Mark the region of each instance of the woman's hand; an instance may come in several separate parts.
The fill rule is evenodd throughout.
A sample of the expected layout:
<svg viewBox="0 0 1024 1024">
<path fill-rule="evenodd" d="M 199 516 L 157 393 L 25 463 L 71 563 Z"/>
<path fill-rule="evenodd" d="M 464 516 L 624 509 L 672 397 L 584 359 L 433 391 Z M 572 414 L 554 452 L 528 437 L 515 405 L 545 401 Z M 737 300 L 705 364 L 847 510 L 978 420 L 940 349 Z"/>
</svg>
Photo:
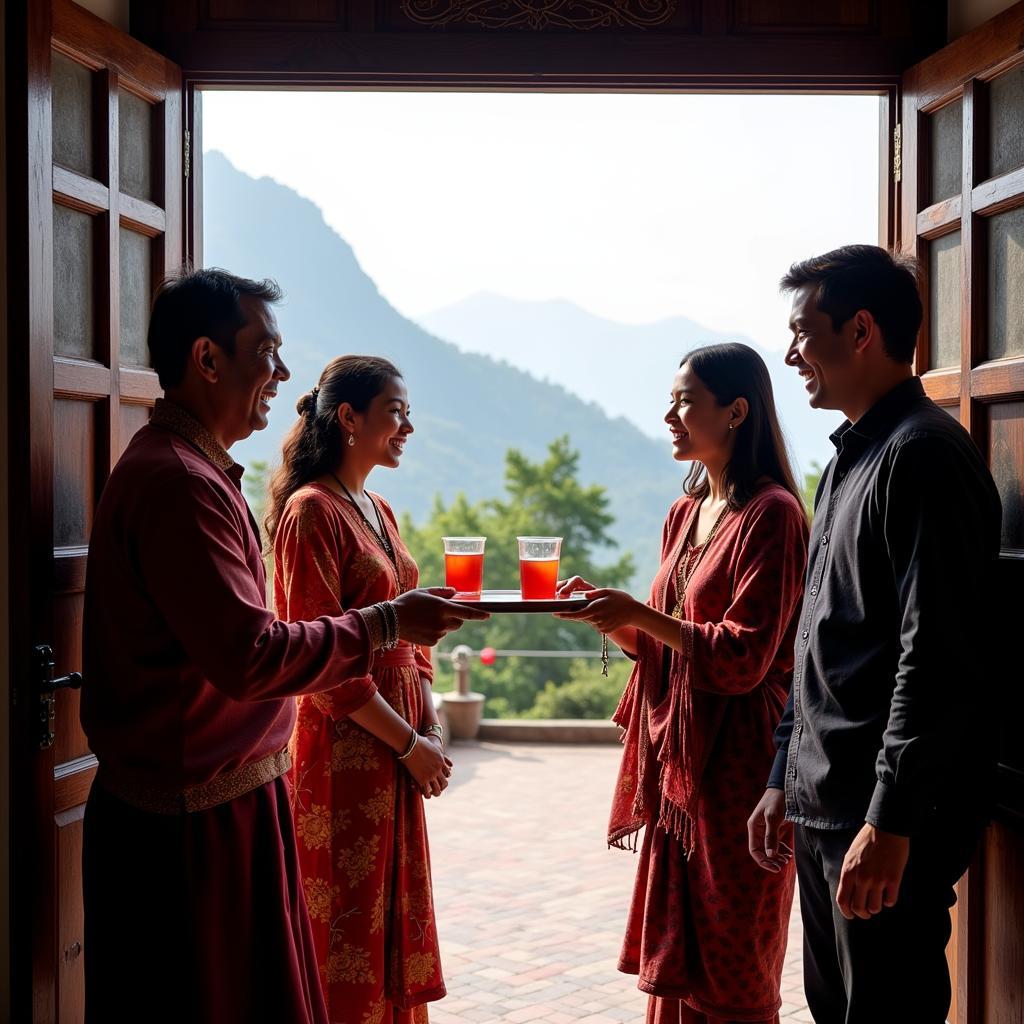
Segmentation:
<svg viewBox="0 0 1024 1024">
<path fill-rule="evenodd" d="M 581 580 L 582 586 L 575 587 L 575 592 L 587 588 L 591 599 L 585 606 L 577 610 L 554 613 L 555 617 L 568 620 L 585 622 L 600 632 L 609 634 L 622 629 L 636 625 L 646 606 L 625 591 L 605 588 L 594 589 Z M 566 588 L 575 581 L 569 580 Z M 561 590 L 559 596 L 565 596 Z M 565 590 L 566 594 L 574 591 Z"/>
<path fill-rule="evenodd" d="M 589 582 L 578 576 L 574 576 L 566 580 L 562 580 L 558 582 L 556 589 L 556 598 L 565 598 L 576 592 L 586 591 L 587 592 L 599 589 L 596 585 Z"/>
<path fill-rule="evenodd" d="M 401 762 L 410 773 L 425 798 L 439 795 L 447 788 L 453 762 L 443 753 L 440 744 L 420 735 L 413 750 L 405 761 Z"/>
</svg>

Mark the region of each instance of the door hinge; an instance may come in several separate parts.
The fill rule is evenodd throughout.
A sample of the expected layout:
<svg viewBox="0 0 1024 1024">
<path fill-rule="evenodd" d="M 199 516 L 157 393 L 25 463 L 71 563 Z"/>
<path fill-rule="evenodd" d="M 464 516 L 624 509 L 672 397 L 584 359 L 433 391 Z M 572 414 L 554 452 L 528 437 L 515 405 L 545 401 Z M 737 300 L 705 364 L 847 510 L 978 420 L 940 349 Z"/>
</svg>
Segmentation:
<svg viewBox="0 0 1024 1024">
<path fill-rule="evenodd" d="M 188 179 L 190 175 L 191 155 L 191 133 L 187 128 L 184 132 L 183 143 L 183 170 L 184 178 Z"/>
<path fill-rule="evenodd" d="M 897 123 L 894 128 L 893 133 L 893 178 L 895 183 L 900 183 L 902 179 L 902 127 L 901 123 Z"/>
<path fill-rule="evenodd" d="M 39 749 L 44 750 L 52 746 L 55 738 L 54 728 L 55 716 L 55 692 L 59 689 L 79 689 L 82 684 L 82 675 L 76 671 L 61 677 L 54 677 L 54 654 L 51 645 L 40 645 L 33 648 L 35 680 L 39 703 L 39 716 L 36 724 L 38 745 Z"/>
</svg>

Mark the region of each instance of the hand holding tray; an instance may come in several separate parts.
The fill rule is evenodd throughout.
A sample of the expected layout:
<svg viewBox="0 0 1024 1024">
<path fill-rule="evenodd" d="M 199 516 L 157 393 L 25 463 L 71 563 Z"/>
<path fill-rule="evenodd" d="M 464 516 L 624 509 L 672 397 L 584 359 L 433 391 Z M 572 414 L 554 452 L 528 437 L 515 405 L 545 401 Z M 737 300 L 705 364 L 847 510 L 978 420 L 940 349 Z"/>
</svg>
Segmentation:
<svg viewBox="0 0 1024 1024">
<path fill-rule="evenodd" d="M 455 603 L 478 608 L 493 613 L 548 613 L 578 608 L 588 603 L 589 599 L 585 594 L 578 592 L 564 598 L 533 600 L 523 599 L 520 590 L 483 590 L 479 596 L 472 596 L 457 594 L 451 600 Z"/>
</svg>

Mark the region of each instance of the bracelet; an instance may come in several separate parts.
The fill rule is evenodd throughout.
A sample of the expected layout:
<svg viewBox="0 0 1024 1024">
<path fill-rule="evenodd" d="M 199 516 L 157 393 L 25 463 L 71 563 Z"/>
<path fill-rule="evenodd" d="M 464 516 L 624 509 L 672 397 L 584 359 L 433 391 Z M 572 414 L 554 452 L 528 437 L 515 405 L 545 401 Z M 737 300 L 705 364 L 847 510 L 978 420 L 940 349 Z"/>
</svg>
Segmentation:
<svg viewBox="0 0 1024 1024">
<path fill-rule="evenodd" d="M 391 601 L 382 602 L 382 606 L 388 618 L 389 628 L 388 642 L 386 644 L 386 649 L 393 649 L 397 647 L 399 643 L 399 626 L 397 609 Z"/>
<path fill-rule="evenodd" d="M 390 602 L 378 602 L 371 606 L 379 619 L 382 635 L 377 645 L 378 649 L 392 650 L 398 646 L 398 636 L 397 613 Z"/>
<path fill-rule="evenodd" d="M 376 651 L 382 648 L 385 630 L 383 617 L 376 605 L 357 609 L 365 624 L 369 637 L 371 650 Z"/>
<path fill-rule="evenodd" d="M 402 762 L 406 761 L 412 754 L 419 740 L 419 736 L 415 729 L 412 729 L 409 745 L 403 754 L 399 755 L 397 759 Z"/>
<path fill-rule="evenodd" d="M 444 745 L 443 740 L 443 727 L 438 723 L 432 723 L 423 731 L 422 735 L 427 736 L 436 736 L 441 741 L 442 749 Z"/>
<path fill-rule="evenodd" d="M 378 645 L 378 649 L 387 649 L 389 631 L 389 622 L 381 604 L 378 603 L 372 606 L 378 617 L 380 624 L 380 637 Z"/>
</svg>

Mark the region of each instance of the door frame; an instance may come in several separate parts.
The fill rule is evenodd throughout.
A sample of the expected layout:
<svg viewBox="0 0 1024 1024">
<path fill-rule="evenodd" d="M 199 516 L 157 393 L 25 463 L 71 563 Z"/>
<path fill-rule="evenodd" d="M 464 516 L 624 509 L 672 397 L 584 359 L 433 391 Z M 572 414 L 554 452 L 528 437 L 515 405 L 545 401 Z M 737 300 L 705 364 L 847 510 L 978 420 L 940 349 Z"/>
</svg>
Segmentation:
<svg viewBox="0 0 1024 1024">
<path fill-rule="evenodd" d="M 41 752 L 33 645 L 54 641 L 56 581 L 82 588 L 85 557 L 76 557 L 73 568 L 54 558 L 55 391 L 65 398 L 107 402 L 106 414 L 96 414 L 97 489 L 119 453 L 120 399 L 148 405 L 159 391 L 153 371 L 122 370 L 119 349 L 119 296 L 115 287 L 95 289 L 100 343 L 95 360 L 55 356 L 53 302 L 53 215 L 55 201 L 98 217 L 104 228 L 96 233 L 106 261 L 115 263 L 122 229 L 164 241 L 152 247 L 153 268 L 180 263 L 182 186 L 180 172 L 180 82 L 176 67 L 164 59 L 155 61 L 165 108 L 153 120 L 153 158 L 170 176 L 156 175 L 153 201 L 121 196 L 116 139 L 110 132 L 122 90 L 157 102 L 151 58 L 143 44 L 69 0 L 32 0 L 3 5 L 6 65 L 4 70 L 6 203 L 4 289 L 13 300 L 6 307 L 1 395 L 7 430 L 0 528 L 7 527 L 3 552 L 8 561 L 7 593 L 12 598 L 2 612 L 8 633 L 7 670 L 0 679 L 0 697 L 11 718 L 0 722 L 7 743 L 0 795 L 0 829 L 8 858 L 0 885 L 3 957 L 0 1020 L 56 1021 L 60 956 L 58 851 L 48 839 L 55 822 L 40 819 L 58 795 L 79 809 L 84 803 L 96 764 L 91 755 L 56 764 L 59 743 Z M 54 168 L 52 147 L 51 64 L 53 48 L 66 52 L 96 74 L 93 107 L 97 145 L 96 168 L 88 176 Z M 37 900 L 42 892 L 55 893 L 42 907 Z M 9 894 L 9 907 L 3 906 L 4 886 Z"/>
<path fill-rule="evenodd" d="M 183 68 L 182 107 L 193 159 L 185 189 L 183 255 L 198 263 L 202 256 L 201 94 L 207 89 L 389 89 L 446 91 L 472 88 L 498 91 L 837 94 L 877 95 L 880 99 L 879 244 L 900 246 L 899 189 L 892 170 L 897 151 L 893 141 L 901 103 L 900 76 L 890 74 L 842 75 L 714 74 L 706 71 L 690 74 L 635 75 L 595 74 L 524 74 L 462 75 L 456 74 L 340 71 L 317 73 L 190 72 Z M 11 640 L 7 676 L 0 683 L 0 699 L 14 706 L 10 723 L 10 823 L 25 820 L 25 805 L 41 782 L 27 766 L 41 761 L 29 748 L 33 707 L 26 683 L 30 667 L 29 624 L 38 620 L 40 600 L 48 601 L 48 582 L 33 581 L 31 567 L 53 545 L 27 514 L 29 502 L 8 502 L 2 488 L 11 482 L 7 495 L 18 493 L 18 483 L 41 473 L 53 475 L 48 455 L 16 442 L 17 425 L 31 421 L 33 438 L 53 432 L 47 403 L 33 402 L 28 394 L 12 396 L 8 411 L 8 463 L 0 489 L 0 542 L 3 538 L 3 511 L 9 511 L 10 594 L 24 598 L 12 603 L 5 618 Z M 49 4 L 19 3 L 8 7 L 6 115 L 8 139 L 23 145 L 8 145 L 8 264 L 4 282 L 10 295 L 24 295 L 24 301 L 9 306 L 7 338 L 26 338 L 39 323 L 38 304 L 49 300 L 29 291 L 29 267 L 39 267 L 49 277 L 52 255 L 32 229 L 40 216 L 50 216 L 51 183 L 31 176 L 27 150 L 31 139 L 50 150 L 49 123 L 40 123 L 39 69 L 27 56 L 39 47 L 15 46 L 12 42 L 49 35 Z M 10 879 L 19 878 L 18 887 L 12 886 L 12 935 L 25 934 L 20 925 L 32 911 L 26 897 L 31 887 L 20 884 L 31 867 L 11 842 Z M 12 369 L 39 381 L 52 371 L 48 345 L 31 344 L 6 351 Z M 31 976 L 32 951 L 10 945 L 14 998 L 22 1003 L 23 979 Z M 8 793 L 0 791 L 0 827 L 2 831 Z"/>
</svg>

